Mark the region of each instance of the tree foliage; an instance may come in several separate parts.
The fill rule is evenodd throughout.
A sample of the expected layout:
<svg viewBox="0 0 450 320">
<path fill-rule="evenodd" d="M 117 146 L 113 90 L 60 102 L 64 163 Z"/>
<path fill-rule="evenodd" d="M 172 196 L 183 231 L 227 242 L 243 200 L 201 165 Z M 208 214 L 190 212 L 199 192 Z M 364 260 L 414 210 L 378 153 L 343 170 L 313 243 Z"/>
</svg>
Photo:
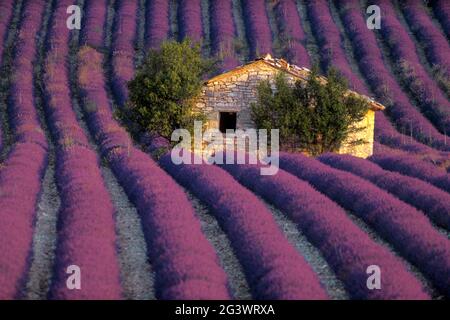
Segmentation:
<svg viewBox="0 0 450 320">
<path fill-rule="evenodd" d="M 363 119 L 369 107 L 369 102 L 363 98 L 348 92 L 348 85 L 345 79 L 334 69 L 330 69 L 326 82 L 318 73 L 317 68 L 314 68 L 306 82 L 300 80 L 291 84 L 283 73 L 278 74 L 273 81 L 267 80 L 260 83 L 258 87 L 258 101 L 251 106 L 251 115 L 256 127 L 266 129 L 280 129 L 280 145 L 286 149 L 306 152 L 312 155 L 316 155 L 326 152 L 337 151 L 347 137 L 352 133 L 357 132 L 364 128 L 353 125 Z M 348 142 L 353 146 L 365 142 L 360 139 Z"/>
<path fill-rule="evenodd" d="M 129 101 L 127 110 L 119 115 L 141 131 L 145 131 L 170 139 L 173 130 L 180 128 L 192 129 L 194 120 L 204 120 L 204 116 L 199 110 L 195 111 L 193 100 L 200 93 L 204 76 L 213 70 L 215 64 L 210 60 L 202 59 L 200 45 L 193 45 L 189 39 L 185 39 L 183 42 L 169 41 L 164 42 L 159 49 L 151 49 L 144 62 L 137 72 L 134 79 L 128 83 L 129 93 Z"/>
</svg>

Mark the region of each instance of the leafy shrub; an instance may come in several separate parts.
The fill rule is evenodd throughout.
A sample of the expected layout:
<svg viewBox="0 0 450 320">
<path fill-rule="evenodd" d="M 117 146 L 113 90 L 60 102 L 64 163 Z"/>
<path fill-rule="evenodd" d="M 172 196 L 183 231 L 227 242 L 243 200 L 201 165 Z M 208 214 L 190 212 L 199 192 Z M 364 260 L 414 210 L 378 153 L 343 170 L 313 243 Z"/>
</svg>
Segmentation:
<svg viewBox="0 0 450 320">
<path fill-rule="evenodd" d="M 310 154 L 315 155 L 328 151 L 336 151 L 348 136 L 363 129 L 354 125 L 363 119 L 369 107 L 368 101 L 353 94 L 348 94 L 348 85 L 344 78 L 339 75 L 336 70 L 330 69 L 326 83 L 317 73 L 317 68 L 314 68 L 307 82 L 297 81 L 293 87 L 283 74 L 279 74 L 275 79 L 275 90 L 273 90 L 270 80 L 262 81 L 258 88 L 258 102 L 251 106 L 252 118 L 258 128 L 271 129 L 280 129 L 280 141 L 284 144 L 283 148 L 305 151 Z M 355 145 L 365 142 L 360 139 L 355 139 L 349 143 Z"/>
<path fill-rule="evenodd" d="M 213 64 L 210 60 L 202 59 L 200 45 L 192 45 L 189 38 L 180 43 L 173 41 L 164 42 L 159 49 L 151 49 L 143 64 L 137 72 L 133 80 L 129 82 L 129 108 L 120 114 L 121 118 L 137 125 L 139 129 L 154 133 L 169 139 L 174 130 L 178 128 L 192 128 L 194 119 L 204 120 L 204 116 L 200 112 L 193 113 L 194 108 L 193 98 L 199 94 L 201 89 L 203 76 L 212 70 Z"/>
</svg>

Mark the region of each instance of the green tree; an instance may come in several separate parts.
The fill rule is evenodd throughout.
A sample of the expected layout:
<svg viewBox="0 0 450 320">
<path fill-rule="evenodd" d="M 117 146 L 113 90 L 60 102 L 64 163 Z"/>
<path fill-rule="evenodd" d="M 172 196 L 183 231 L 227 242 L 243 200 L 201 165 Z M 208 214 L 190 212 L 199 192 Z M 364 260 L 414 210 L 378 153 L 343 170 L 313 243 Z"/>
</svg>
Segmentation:
<svg viewBox="0 0 450 320">
<path fill-rule="evenodd" d="M 293 84 L 289 82 L 285 75 L 281 73 L 276 76 L 272 85 L 269 80 L 263 81 L 258 85 L 258 101 L 251 106 L 251 115 L 255 125 L 259 128 L 280 130 L 280 141 L 282 148 L 291 150 L 307 152 L 312 155 L 316 155 L 326 152 L 337 151 L 343 142 L 350 134 L 365 129 L 354 125 L 363 119 L 369 107 L 368 100 L 349 92 L 346 80 L 334 69 L 330 69 L 327 75 L 327 80 L 319 76 L 317 67 L 314 67 L 307 82 L 299 80 Z M 364 143 L 360 138 L 349 142 L 352 145 Z"/>
<path fill-rule="evenodd" d="M 129 93 L 129 100 L 126 110 L 118 115 L 137 130 L 156 134 L 169 139 L 173 131 L 178 128 L 192 129 L 194 120 L 204 120 L 205 116 L 200 111 L 195 109 L 193 99 L 200 93 L 204 76 L 212 71 L 214 67 L 214 61 L 202 58 L 200 44 L 193 45 L 189 39 L 185 39 L 183 42 L 169 41 L 164 42 L 158 50 L 151 49 L 142 65 L 138 70 L 134 78 L 128 83 Z"/>
</svg>

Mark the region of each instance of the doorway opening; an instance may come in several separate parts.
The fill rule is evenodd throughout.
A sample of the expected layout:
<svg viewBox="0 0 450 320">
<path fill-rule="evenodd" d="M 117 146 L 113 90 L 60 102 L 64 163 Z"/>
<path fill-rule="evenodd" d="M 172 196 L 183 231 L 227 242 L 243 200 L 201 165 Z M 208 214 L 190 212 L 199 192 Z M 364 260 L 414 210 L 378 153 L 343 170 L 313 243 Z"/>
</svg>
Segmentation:
<svg viewBox="0 0 450 320">
<path fill-rule="evenodd" d="M 227 129 L 234 130 L 236 130 L 236 126 L 237 114 L 236 112 L 220 112 L 219 117 L 219 128 L 220 132 L 225 133 Z"/>
</svg>

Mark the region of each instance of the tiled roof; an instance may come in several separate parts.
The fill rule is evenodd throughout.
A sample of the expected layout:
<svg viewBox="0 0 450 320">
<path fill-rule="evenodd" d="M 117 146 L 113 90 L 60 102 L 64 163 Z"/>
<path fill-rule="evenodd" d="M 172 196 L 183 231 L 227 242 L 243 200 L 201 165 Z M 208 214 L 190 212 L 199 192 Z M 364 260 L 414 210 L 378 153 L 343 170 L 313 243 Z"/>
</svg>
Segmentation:
<svg viewBox="0 0 450 320">
<path fill-rule="evenodd" d="M 307 68 L 298 66 L 293 64 L 289 64 L 286 60 L 279 58 L 273 58 L 269 53 L 263 57 L 254 60 L 243 65 L 238 66 L 231 70 L 227 71 L 208 80 L 206 83 L 214 82 L 227 77 L 228 74 L 232 75 L 240 70 L 245 68 L 253 64 L 263 62 L 268 65 L 279 70 L 289 73 L 296 77 L 300 79 L 307 80 L 311 70 Z M 377 111 L 386 109 L 381 103 L 376 102 L 373 98 L 363 95 L 351 90 L 348 91 L 350 92 L 363 97 L 367 99 L 370 103 L 371 109 Z M 323 81 L 327 81 L 326 77 L 320 76 Z"/>
</svg>

